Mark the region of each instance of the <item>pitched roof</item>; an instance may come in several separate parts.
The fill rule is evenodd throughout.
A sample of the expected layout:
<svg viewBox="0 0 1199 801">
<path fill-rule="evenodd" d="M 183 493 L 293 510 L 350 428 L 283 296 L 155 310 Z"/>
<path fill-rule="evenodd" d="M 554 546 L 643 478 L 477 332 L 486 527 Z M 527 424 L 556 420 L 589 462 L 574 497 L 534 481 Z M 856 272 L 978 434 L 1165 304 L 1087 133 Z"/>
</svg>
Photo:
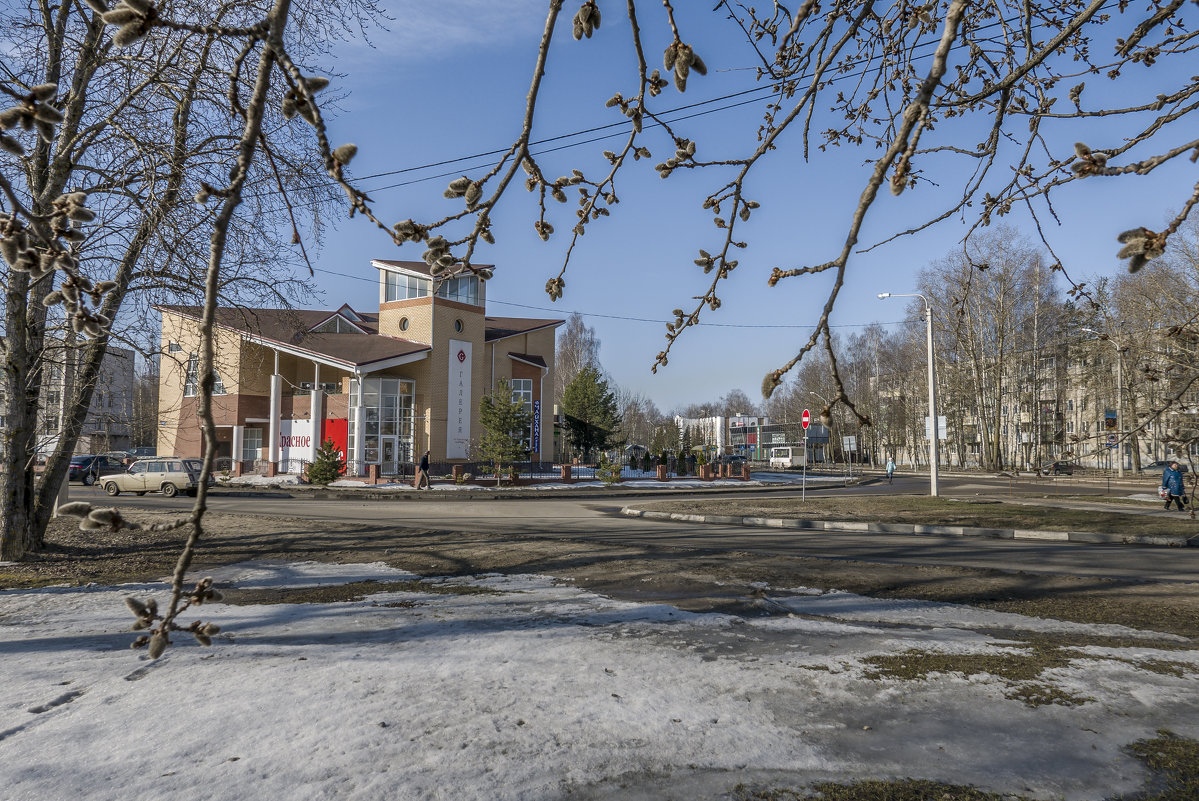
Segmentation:
<svg viewBox="0 0 1199 801">
<path fill-rule="evenodd" d="M 368 367 L 372 364 L 432 350 L 431 346 L 424 343 L 371 333 L 313 333 L 309 329 L 332 316 L 329 311 L 307 310 L 239 308 L 219 308 L 216 312 L 216 324 L 283 347 L 289 350 L 310 353 L 352 367 Z M 194 306 L 160 305 L 159 309 L 197 320 L 201 318 L 202 307 Z M 358 324 L 368 329 L 374 327 L 365 320 Z"/>
<path fill-rule="evenodd" d="M 335 319 L 343 320 L 349 327 L 358 328 L 360 333 L 377 333 L 377 325 L 372 321 L 366 319 L 353 310 L 346 304 L 339 310 L 327 313 L 327 317 L 310 327 L 310 331 L 319 327 Z"/>
<path fill-rule="evenodd" d="M 544 369 L 548 369 L 548 366 L 542 356 L 519 353 L 508 353 L 509 358 L 534 366 Z"/>
<path fill-rule="evenodd" d="M 491 342 L 508 337 L 522 334 L 548 327 L 554 327 L 564 324 L 566 320 L 554 319 L 533 319 L 523 318 L 493 317 L 487 316 L 485 320 L 486 331 L 485 340 Z"/>
<path fill-rule="evenodd" d="M 353 367 L 363 367 L 379 362 L 433 350 L 429 344 L 378 334 L 378 313 L 355 312 L 361 319 L 355 323 L 369 333 L 315 333 L 310 330 L 335 315 L 337 311 L 321 310 L 224 307 L 216 309 L 216 324 L 295 351 L 310 353 Z M 509 337 L 564 324 L 565 320 L 498 317 L 485 317 L 485 342 L 492 342 Z M 164 304 L 156 308 L 198 320 L 202 318 L 202 308 L 198 306 L 170 305 Z M 539 356 L 512 354 L 537 366 L 545 366 L 544 360 Z"/>
</svg>

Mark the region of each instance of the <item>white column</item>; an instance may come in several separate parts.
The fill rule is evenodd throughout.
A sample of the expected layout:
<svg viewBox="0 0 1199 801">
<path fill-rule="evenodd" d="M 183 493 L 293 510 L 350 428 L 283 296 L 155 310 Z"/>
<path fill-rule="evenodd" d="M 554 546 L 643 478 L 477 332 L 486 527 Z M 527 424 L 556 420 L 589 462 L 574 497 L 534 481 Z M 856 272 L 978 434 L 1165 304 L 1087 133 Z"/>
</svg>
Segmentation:
<svg viewBox="0 0 1199 801">
<path fill-rule="evenodd" d="M 356 411 L 354 417 L 354 429 L 351 433 L 354 444 L 355 459 L 353 467 L 354 475 L 361 476 L 366 474 L 364 455 L 365 439 L 365 413 L 364 390 L 364 376 L 357 374 L 357 394 L 354 400 Z"/>
<path fill-rule="evenodd" d="M 269 426 L 268 461 L 276 465 L 280 458 L 280 429 L 281 407 L 282 377 L 277 372 L 271 376 L 270 393 Z"/>
<path fill-rule="evenodd" d="M 231 456 L 233 461 L 237 462 L 242 460 L 242 454 L 244 446 L 244 435 L 245 425 L 234 425 L 232 433 Z"/>
<path fill-rule="evenodd" d="M 314 362 L 314 371 L 313 388 L 310 398 L 310 417 L 313 428 L 310 461 L 315 462 L 321 443 L 321 426 L 323 418 L 323 394 L 320 389 L 320 364 Z"/>
</svg>

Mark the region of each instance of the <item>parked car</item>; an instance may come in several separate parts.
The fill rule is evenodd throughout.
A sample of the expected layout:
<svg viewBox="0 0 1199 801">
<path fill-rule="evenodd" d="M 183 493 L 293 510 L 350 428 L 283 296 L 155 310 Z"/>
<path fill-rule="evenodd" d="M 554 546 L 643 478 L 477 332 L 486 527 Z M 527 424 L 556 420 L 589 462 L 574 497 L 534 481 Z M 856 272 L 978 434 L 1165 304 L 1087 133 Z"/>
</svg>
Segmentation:
<svg viewBox="0 0 1199 801">
<path fill-rule="evenodd" d="M 123 492 L 132 492 L 140 496 L 150 492 L 161 491 L 166 497 L 172 497 L 181 492 L 194 496 L 198 490 L 201 471 L 201 461 L 197 459 L 166 458 L 162 459 L 151 458 L 137 461 L 124 472 L 104 478 L 103 486 L 108 495 L 115 496 Z"/>
<path fill-rule="evenodd" d="M 744 465 L 746 461 L 744 456 L 736 454 L 730 455 L 722 455 L 716 458 L 716 462 L 719 464 L 728 464 L 739 470 L 743 464 Z"/>
<path fill-rule="evenodd" d="M 1159 460 L 1151 463 L 1142 465 L 1141 472 L 1155 472 L 1161 474 L 1170 464 L 1172 460 Z M 1179 462 L 1178 470 L 1182 473 L 1188 472 L 1188 468 L 1186 464 Z"/>
<path fill-rule="evenodd" d="M 142 459 L 157 456 L 156 447 L 144 446 L 140 446 L 131 449 L 130 452 L 133 457 L 137 459 Z"/>
<path fill-rule="evenodd" d="M 103 455 L 120 462 L 126 467 L 136 460 L 136 459 L 130 451 L 124 450 L 117 451 L 109 451 L 104 453 Z"/>
<path fill-rule="evenodd" d="M 1040 467 L 1040 473 L 1048 475 L 1073 475 L 1076 468 L 1081 469 L 1078 465 L 1067 461 L 1054 461 L 1056 462 L 1046 463 Z"/>
<path fill-rule="evenodd" d="M 124 471 L 125 465 L 120 459 L 102 454 L 100 455 L 83 455 L 73 456 L 70 461 L 68 471 L 68 481 L 80 481 L 87 486 L 95 484 L 99 478 Z"/>
</svg>

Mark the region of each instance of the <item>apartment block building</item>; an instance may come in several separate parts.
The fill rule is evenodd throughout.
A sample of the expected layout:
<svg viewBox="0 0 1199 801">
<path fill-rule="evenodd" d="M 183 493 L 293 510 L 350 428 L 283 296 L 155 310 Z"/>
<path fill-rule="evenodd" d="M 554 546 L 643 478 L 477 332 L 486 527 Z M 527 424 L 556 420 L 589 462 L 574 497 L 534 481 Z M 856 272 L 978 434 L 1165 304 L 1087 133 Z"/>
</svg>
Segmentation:
<svg viewBox="0 0 1199 801">
<path fill-rule="evenodd" d="M 108 345 L 75 449 L 75 453 L 100 453 L 110 450 L 125 450 L 130 447 L 135 381 L 135 354 L 133 350 Z M 46 454 L 55 448 L 77 390 L 80 345 L 60 336 L 48 336 L 43 349 L 37 428 L 38 453 Z M 0 429 L 8 428 L 6 419 L 0 413 Z M 0 409 L 5 404 L 4 390 L 0 387 Z"/>
</svg>

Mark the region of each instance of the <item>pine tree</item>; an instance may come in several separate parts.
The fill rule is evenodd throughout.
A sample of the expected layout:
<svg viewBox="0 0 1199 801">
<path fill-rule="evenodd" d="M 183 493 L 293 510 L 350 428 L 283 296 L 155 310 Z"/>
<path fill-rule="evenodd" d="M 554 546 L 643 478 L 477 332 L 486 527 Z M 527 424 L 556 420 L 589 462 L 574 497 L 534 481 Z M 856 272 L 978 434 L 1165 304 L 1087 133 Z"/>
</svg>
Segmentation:
<svg viewBox="0 0 1199 801">
<path fill-rule="evenodd" d="M 326 439 L 321 445 L 308 471 L 308 476 L 310 483 L 315 484 L 326 485 L 336 480 L 344 473 L 346 462 L 332 439 Z"/>
<path fill-rule="evenodd" d="M 482 460 L 492 463 L 498 477 L 504 475 L 513 464 L 528 457 L 528 439 L 530 431 L 531 418 L 522 401 L 513 398 L 508 379 L 500 379 L 494 392 L 483 397 L 479 404 L 480 421 L 485 432 L 478 444 L 478 452 Z"/>
<path fill-rule="evenodd" d="M 596 367 L 589 365 L 581 370 L 565 389 L 562 403 L 567 434 L 572 444 L 584 454 L 584 459 L 590 461 L 591 450 L 609 448 L 615 441 L 620 423 L 615 394 L 608 389 L 608 385 Z"/>
</svg>

